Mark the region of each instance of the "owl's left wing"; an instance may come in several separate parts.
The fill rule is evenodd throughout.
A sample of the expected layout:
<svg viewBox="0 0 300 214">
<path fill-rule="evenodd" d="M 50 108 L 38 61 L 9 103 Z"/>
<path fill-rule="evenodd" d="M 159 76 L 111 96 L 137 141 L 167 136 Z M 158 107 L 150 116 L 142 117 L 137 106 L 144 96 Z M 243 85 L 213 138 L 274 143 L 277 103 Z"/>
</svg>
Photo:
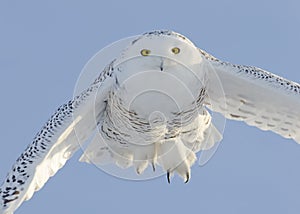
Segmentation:
<svg viewBox="0 0 300 214">
<path fill-rule="evenodd" d="M 208 70 L 207 74 L 208 78 L 207 88 L 208 94 L 208 99 L 207 107 L 214 111 L 219 112 L 229 119 L 243 121 L 252 126 L 255 126 L 263 130 L 270 130 L 286 138 L 290 138 L 300 143 L 300 84 L 288 80 L 256 67 L 236 65 L 221 61 L 200 49 L 199 52 L 208 64 Z M 216 90 L 220 85 L 222 90 Z"/>
</svg>

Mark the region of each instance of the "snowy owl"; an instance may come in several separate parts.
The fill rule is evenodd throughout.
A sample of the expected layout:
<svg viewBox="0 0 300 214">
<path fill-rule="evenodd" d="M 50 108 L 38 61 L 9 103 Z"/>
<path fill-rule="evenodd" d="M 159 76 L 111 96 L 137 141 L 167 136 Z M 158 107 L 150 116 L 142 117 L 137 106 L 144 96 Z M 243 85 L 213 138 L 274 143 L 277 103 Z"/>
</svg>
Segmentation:
<svg viewBox="0 0 300 214">
<path fill-rule="evenodd" d="M 49 178 L 54 175 L 79 148 L 81 143 L 89 141 L 80 160 L 86 162 L 96 164 L 103 164 L 108 161 L 122 168 L 132 167 L 138 174 L 142 174 L 146 168 L 161 169 L 166 173 L 168 183 L 174 174 L 178 174 L 187 183 L 191 176 L 191 167 L 196 161 L 196 152 L 209 149 L 222 139 L 222 135 L 212 120 L 211 113 L 216 111 L 229 119 L 243 121 L 250 125 L 255 126 L 263 130 L 269 130 L 300 143 L 300 85 L 296 83 L 255 67 L 238 65 L 222 61 L 198 48 L 188 39 L 184 36 L 172 31 L 163 30 L 146 33 L 131 41 L 113 61 L 109 63 L 93 82 L 88 87 L 65 104 L 59 107 L 14 164 L 0 188 L 0 213 L 12 213 L 25 201 L 30 199 L 35 192 L 42 188 Z"/>
</svg>

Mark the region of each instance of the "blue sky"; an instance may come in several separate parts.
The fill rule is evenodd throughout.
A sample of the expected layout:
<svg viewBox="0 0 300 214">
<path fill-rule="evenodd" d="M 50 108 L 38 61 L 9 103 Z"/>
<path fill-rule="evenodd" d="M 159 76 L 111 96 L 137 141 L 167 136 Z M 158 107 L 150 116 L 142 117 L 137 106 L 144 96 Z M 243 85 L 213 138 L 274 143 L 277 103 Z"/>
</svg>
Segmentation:
<svg viewBox="0 0 300 214">
<path fill-rule="evenodd" d="M 162 1 L 154 0 L 145 2 L 139 1 L 63 1 L 54 0 L 45 3 L 40 1 L 11 1 L 1 0 L 0 5 L 0 88 L 1 94 L 0 119 L 1 140 L 0 161 L 0 180 L 2 181 L 16 159 L 58 106 L 70 99 L 78 76 L 86 62 L 103 47 L 119 39 L 155 29 L 172 29 L 185 35 L 201 48 L 221 59 L 240 64 L 254 65 L 300 83 L 300 74 L 298 70 L 300 42 L 300 28 L 299 1 L 283 1 L 260 0 L 244 1 L 233 0 L 223 1 Z M 300 189 L 299 181 L 300 145 L 269 132 L 264 132 L 239 122 L 227 121 L 223 140 L 215 156 L 204 167 L 194 166 L 190 182 L 186 185 L 177 177 L 168 185 L 165 177 L 141 182 L 128 181 L 112 177 L 92 166 L 77 162 L 79 153 L 74 156 L 60 172 L 53 178 L 29 201 L 22 205 L 16 214 L 43 213 L 137 213 L 169 212 L 178 213 L 254 213 L 299 213 L 300 209 L 299 199 Z"/>
</svg>

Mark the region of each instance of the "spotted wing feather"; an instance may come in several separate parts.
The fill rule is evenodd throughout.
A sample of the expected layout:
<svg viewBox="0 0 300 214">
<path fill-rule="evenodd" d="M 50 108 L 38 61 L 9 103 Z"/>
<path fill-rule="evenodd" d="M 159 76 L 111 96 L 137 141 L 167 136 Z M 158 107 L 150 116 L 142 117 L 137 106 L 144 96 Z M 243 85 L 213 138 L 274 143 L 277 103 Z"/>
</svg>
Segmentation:
<svg viewBox="0 0 300 214">
<path fill-rule="evenodd" d="M 211 110 L 219 112 L 226 116 L 229 119 L 243 121 L 250 125 L 255 126 L 263 130 L 270 130 L 286 138 L 290 138 L 300 143 L 300 84 L 288 80 L 256 67 L 236 65 L 229 63 L 223 62 L 201 50 L 199 50 L 203 57 L 208 61 L 210 69 L 208 93 L 210 100 L 208 106 Z M 222 85 L 223 93 L 218 94 L 213 89 L 219 85 Z"/>
<path fill-rule="evenodd" d="M 79 142 L 85 142 L 96 127 L 98 121 L 106 106 L 105 101 L 107 93 L 112 82 L 112 78 L 105 78 L 111 76 L 112 70 L 108 66 L 100 75 L 90 87 L 72 100 L 60 107 L 52 116 L 36 136 L 31 144 L 26 149 L 17 160 L 8 174 L 0 189 L 0 213 L 11 214 L 20 206 L 22 202 L 30 199 L 35 192 L 42 188 L 49 178 L 54 175 L 79 148 Z"/>
</svg>

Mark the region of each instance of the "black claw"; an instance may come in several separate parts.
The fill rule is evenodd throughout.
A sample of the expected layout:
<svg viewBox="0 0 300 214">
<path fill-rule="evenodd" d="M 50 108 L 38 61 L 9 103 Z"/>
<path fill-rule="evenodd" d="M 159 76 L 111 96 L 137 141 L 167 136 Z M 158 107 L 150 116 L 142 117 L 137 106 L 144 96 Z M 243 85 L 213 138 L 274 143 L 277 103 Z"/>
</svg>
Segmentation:
<svg viewBox="0 0 300 214">
<path fill-rule="evenodd" d="M 152 163 L 152 169 L 154 173 L 156 169 L 155 170 L 155 165 L 156 164 Z"/>
<path fill-rule="evenodd" d="M 186 179 L 185 183 L 189 183 L 187 182 L 189 181 L 190 177 L 189 173 L 186 173 Z"/>
<path fill-rule="evenodd" d="M 171 172 L 167 171 L 167 180 L 170 185 L 170 173 Z"/>
</svg>

